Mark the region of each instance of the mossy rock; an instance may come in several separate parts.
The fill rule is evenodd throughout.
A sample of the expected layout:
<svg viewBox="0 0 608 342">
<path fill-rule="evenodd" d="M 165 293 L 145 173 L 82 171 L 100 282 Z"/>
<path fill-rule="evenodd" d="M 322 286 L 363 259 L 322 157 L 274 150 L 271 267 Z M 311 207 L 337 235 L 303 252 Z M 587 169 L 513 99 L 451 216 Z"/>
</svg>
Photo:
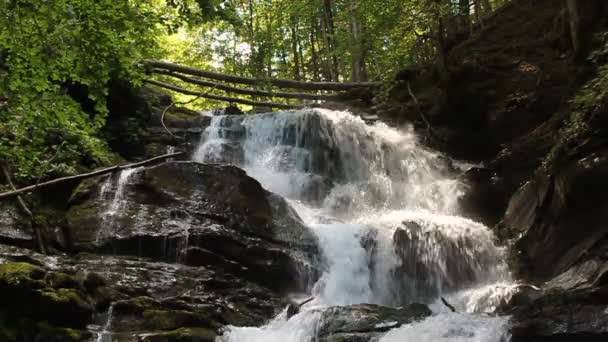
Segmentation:
<svg viewBox="0 0 608 342">
<path fill-rule="evenodd" d="M 16 263 L 9 263 L 0 265 L 0 300 L 3 304 L 0 311 L 15 317 L 23 317 L 38 320 L 47 320 L 51 323 L 67 327 L 82 328 L 91 320 L 93 312 L 93 306 L 87 294 L 82 290 L 78 280 L 66 274 L 57 272 L 47 272 L 40 267 L 27 263 L 20 262 Z"/>
<path fill-rule="evenodd" d="M 13 319 L 7 320 L 0 318 L 0 341 L 7 342 L 73 342 L 90 341 L 91 333 L 87 331 L 55 326 L 45 321 L 41 321 L 37 322 L 30 319 L 25 318 Z"/>
<path fill-rule="evenodd" d="M 50 272 L 46 274 L 45 280 L 47 284 L 51 287 L 56 289 L 59 288 L 65 288 L 78 289 L 82 288 L 81 282 L 73 276 L 64 273 L 56 272 Z"/>
<path fill-rule="evenodd" d="M 123 301 L 117 302 L 114 307 L 114 312 L 118 314 L 142 314 L 144 311 L 157 308 L 160 306 L 160 303 L 153 298 L 144 296 L 140 296 Z"/>
<path fill-rule="evenodd" d="M 186 326 L 200 326 L 220 329 L 221 325 L 214 321 L 209 317 L 203 314 L 180 310 L 147 310 L 142 313 L 144 325 L 149 329 L 162 330 L 171 330 Z"/>
<path fill-rule="evenodd" d="M 39 288 L 45 285 L 43 279 L 45 275 L 45 271 L 39 267 L 28 263 L 20 262 L 15 263 L 8 263 L 0 265 L 0 288 L 6 286 L 10 287 L 31 288 Z"/>
<path fill-rule="evenodd" d="M 210 329 L 190 327 L 185 327 L 171 331 L 148 334 L 141 340 L 145 342 L 214 342 L 217 336 L 216 332 Z"/>
<path fill-rule="evenodd" d="M 58 327 L 51 325 L 46 322 L 41 322 L 37 324 L 37 326 L 39 332 L 35 338 L 34 342 L 77 342 L 89 340 L 91 336 L 91 333 L 87 331 L 75 330 L 76 329 Z"/>
</svg>

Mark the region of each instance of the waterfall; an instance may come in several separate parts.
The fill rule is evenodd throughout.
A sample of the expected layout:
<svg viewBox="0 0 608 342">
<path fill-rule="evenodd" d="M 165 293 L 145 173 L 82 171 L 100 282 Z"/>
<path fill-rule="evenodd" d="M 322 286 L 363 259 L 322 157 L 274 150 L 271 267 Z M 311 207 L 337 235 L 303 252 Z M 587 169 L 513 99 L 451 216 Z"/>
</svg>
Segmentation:
<svg viewBox="0 0 608 342">
<path fill-rule="evenodd" d="M 102 215 L 102 226 L 99 230 L 96 239 L 98 243 L 103 238 L 111 235 L 115 233 L 113 230 L 118 216 L 122 213 L 122 209 L 126 206 L 126 201 L 124 197 L 125 193 L 125 189 L 131 178 L 138 172 L 139 168 L 131 168 L 120 171 L 116 180 L 115 181 L 113 175 L 110 174 L 102 184 L 99 196 L 102 199 L 108 200 L 108 204 Z"/>
<path fill-rule="evenodd" d="M 381 123 L 370 125 L 348 112 L 314 109 L 244 116 L 234 115 L 213 117 L 193 157 L 196 161 L 231 163 L 243 168 L 269 190 L 285 197 L 317 236 L 323 253 L 322 264 L 323 274 L 310 290 L 316 299 L 305 305 L 300 313 L 288 320 L 279 316 L 263 327 L 228 327 L 220 340 L 225 341 L 313 341 L 320 311 L 331 306 L 370 303 L 396 307 L 415 302 L 429 303 L 436 315 L 423 321 L 392 330 L 383 337 L 383 341 L 407 341 L 409 336 L 418 341 L 498 341 L 502 335 L 506 320 L 473 314 L 492 309 L 511 285 L 502 250 L 494 246 L 492 233 L 483 225 L 459 216 L 458 199 L 466 187 L 456 177 L 458 170 L 448 158 L 421 145 L 411 129 L 398 130 Z M 458 307 L 459 314 L 449 313 L 437 302 L 442 295 Z"/>
<path fill-rule="evenodd" d="M 112 342 L 112 335 L 110 330 L 112 326 L 113 315 L 114 307 L 114 303 L 112 303 L 109 308 L 108 310 L 106 319 L 101 331 L 97 332 L 95 341 L 98 342 Z"/>
</svg>

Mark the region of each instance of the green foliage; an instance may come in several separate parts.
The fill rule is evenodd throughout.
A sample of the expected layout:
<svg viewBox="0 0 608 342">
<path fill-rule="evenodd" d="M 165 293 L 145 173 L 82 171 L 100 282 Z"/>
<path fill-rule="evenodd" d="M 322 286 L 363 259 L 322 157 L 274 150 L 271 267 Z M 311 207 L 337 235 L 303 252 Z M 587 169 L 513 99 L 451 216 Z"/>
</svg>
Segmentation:
<svg viewBox="0 0 608 342">
<path fill-rule="evenodd" d="M 0 34 L 0 49 L 5 57 L 2 66 L 2 80 L 0 84 L 0 95 L 6 100 L 0 108 L 0 159 L 10 163 L 17 178 L 21 180 L 40 176 L 42 172 L 52 172 L 60 174 L 73 174 L 83 165 L 90 167 L 107 163 L 110 156 L 106 146 L 96 133 L 104 124 L 107 113 L 105 101 L 108 92 L 107 83 L 112 77 L 124 78 L 137 82 L 141 77 L 137 62 L 143 58 L 151 55 L 156 48 L 154 37 L 159 17 L 148 1 L 78 0 L 13 0 L 0 3 L 0 18 L 3 29 Z M 80 91 L 84 96 L 73 96 Z M 46 165 L 53 158 L 52 165 Z"/>
<path fill-rule="evenodd" d="M 569 150 L 574 148 L 584 140 L 594 130 L 593 121 L 594 115 L 608 104 L 608 34 L 604 33 L 596 37 L 598 48 L 590 54 L 589 61 L 597 67 L 596 74 L 581 87 L 574 98 L 570 107 L 571 111 L 558 135 L 556 144 L 544 162 L 544 167 L 549 168 L 555 163 L 557 159 Z"/>
</svg>

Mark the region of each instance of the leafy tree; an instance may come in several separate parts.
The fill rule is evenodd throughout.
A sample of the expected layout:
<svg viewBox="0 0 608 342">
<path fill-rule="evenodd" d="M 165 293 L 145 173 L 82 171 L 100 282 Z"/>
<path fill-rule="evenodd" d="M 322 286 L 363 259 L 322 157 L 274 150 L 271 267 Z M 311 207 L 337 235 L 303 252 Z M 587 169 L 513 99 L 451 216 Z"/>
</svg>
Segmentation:
<svg viewBox="0 0 608 342">
<path fill-rule="evenodd" d="M 69 174 L 77 172 L 79 168 L 105 164 L 110 161 L 111 156 L 99 133 L 107 114 L 105 99 L 108 93 L 108 81 L 112 78 L 122 78 L 137 84 L 142 77 L 138 62 L 145 58 L 159 57 L 164 54 L 158 42 L 158 38 L 181 25 L 197 25 L 221 9 L 215 1 L 138 0 L 11 0 L 0 2 L 0 49 L 2 58 L 0 65 L 0 159 L 11 166 L 18 179 L 38 177 L 43 173 Z"/>
</svg>

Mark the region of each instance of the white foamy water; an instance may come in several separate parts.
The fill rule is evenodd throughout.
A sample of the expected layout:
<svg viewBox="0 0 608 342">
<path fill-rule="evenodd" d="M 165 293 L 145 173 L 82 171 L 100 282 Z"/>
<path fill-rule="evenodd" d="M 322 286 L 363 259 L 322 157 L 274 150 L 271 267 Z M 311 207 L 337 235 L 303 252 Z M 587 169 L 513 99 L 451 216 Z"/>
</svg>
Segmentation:
<svg viewBox="0 0 608 342">
<path fill-rule="evenodd" d="M 102 183 L 99 195 L 101 199 L 108 199 L 108 205 L 105 209 L 102 215 L 102 226 L 99 230 L 96 239 L 98 241 L 105 236 L 113 235 L 114 224 L 118 215 L 120 215 L 127 202 L 124 197 L 125 193 L 125 189 L 130 180 L 141 168 L 128 168 L 120 172 L 116 180 L 114 178 L 112 174 L 108 176 L 106 180 Z"/>
<path fill-rule="evenodd" d="M 509 294 L 510 278 L 501 251 L 493 245 L 493 237 L 487 227 L 458 215 L 458 199 L 466 187 L 455 178 L 461 170 L 440 154 L 423 147 L 411 130 L 397 130 L 380 123 L 368 125 L 350 113 L 326 110 L 303 110 L 246 116 L 214 116 L 193 159 L 203 162 L 225 162 L 240 166 L 269 190 L 286 197 L 304 221 L 317 235 L 323 255 L 322 264 L 323 274 L 309 292 L 316 298 L 304 306 L 299 314 L 286 321 L 284 313 L 262 327 L 228 327 L 219 341 L 255 342 L 315 341 L 321 312 L 331 306 L 370 303 L 396 307 L 415 302 L 428 303 L 435 313 L 431 318 L 390 330 L 381 341 L 500 341 L 504 334 L 506 318 L 487 317 L 480 312 L 490 312 Z M 459 313 L 452 313 L 436 303 L 442 295 L 457 307 Z"/>
</svg>

